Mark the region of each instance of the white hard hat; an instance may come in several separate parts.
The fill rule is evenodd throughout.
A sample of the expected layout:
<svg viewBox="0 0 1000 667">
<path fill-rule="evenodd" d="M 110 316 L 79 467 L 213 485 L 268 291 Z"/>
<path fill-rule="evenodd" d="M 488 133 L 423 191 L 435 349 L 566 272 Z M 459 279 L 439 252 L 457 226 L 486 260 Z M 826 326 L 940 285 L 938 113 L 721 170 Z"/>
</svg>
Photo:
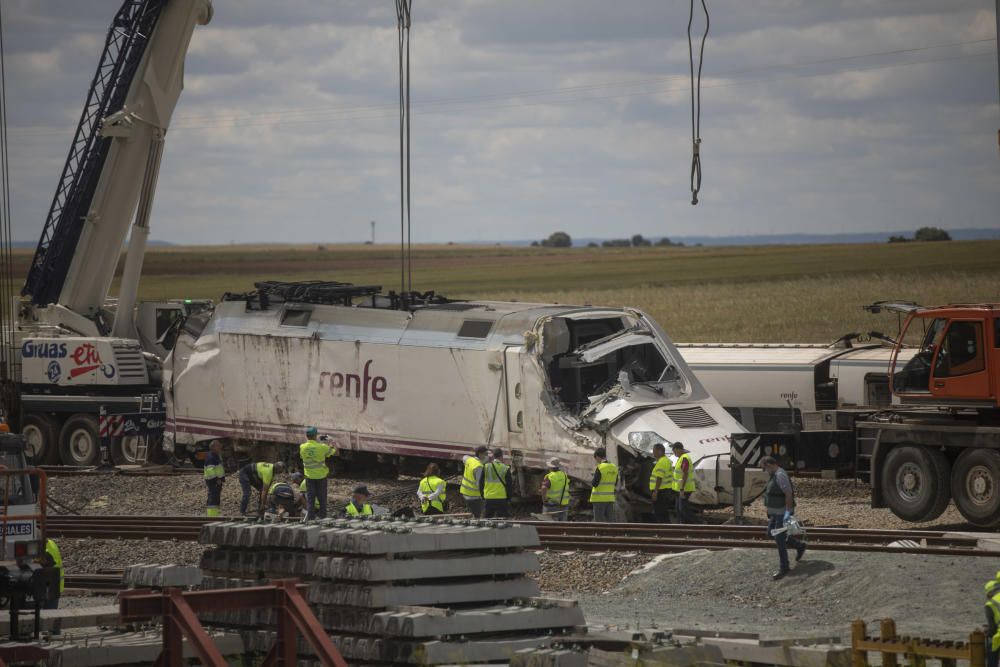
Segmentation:
<svg viewBox="0 0 1000 667">
<path fill-rule="evenodd" d="M 549 459 L 547 463 L 548 467 L 553 468 L 557 468 L 561 467 L 561 461 L 556 457 L 554 457 Z"/>
</svg>

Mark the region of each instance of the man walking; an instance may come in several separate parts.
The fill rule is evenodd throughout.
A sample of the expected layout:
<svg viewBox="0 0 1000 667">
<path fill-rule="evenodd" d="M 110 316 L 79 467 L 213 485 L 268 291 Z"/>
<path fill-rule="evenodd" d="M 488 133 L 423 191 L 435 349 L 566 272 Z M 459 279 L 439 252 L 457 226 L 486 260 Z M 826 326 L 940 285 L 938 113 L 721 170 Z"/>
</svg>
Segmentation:
<svg viewBox="0 0 1000 667">
<path fill-rule="evenodd" d="M 607 460 L 607 454 L 604 446 L 594 450 L 594 458 L 597 465 L 592 482 L 592 491 L 590 496 L 595 522 L 614 522 L 614 512 L 616 501 L 616 487 L 618 475 L 618 467 Z"/>
<path fill-rule="evenodd" d="M 796 551 L 796 563 L 802 558 L 806 549 L 805 543 L 793 536 L 788 535 L 783 523 L 794 514 L 795 508 L 794 490 L 789 477 L 772 456 L 766 456 L 761 459 L 761 466 L 770 476 L 764 492 L 764 500 L 769 521 L 768 526 L 768 534 L 774 538 L 777 546 L 779 558 L 779 571 L 773 575 L 772 579 L 782 579 L 790 570 L 787 548 L 792 546 Z"/>
<path fill-rule="evenodd" d="M 674 489 L 674 462 L 666 454 L 665 444 L 658 443 L 653 446 L 653 455 L 655 462 L 649 481 L 654 518 L 657 523 L 670 523 L 670 512 L 674 510 L 676 505 L 676 493 Z"/>
<path fill-rule="evenodd" d="M 239 469 L 239 480 L 242 492 L 240 507 L 240 513 L 246 516 L 252 490 L 257 490 L 259 497 L 260 510 L 263 511 L 265 505 L 267 492 L 276 474 L 280 474 L 284 472 L 285 467 L 283 462 L 279 461 L 274 463 L 258 462 L 250 462 Z"/>
<path fill-rule="evenodd" d="M 473 456 L 467 455 L 463 457 L 464 468 L 463 473 L 463 478 L 460 491 L 466 506 L 473 518 L 479 518 L 483 512 L 483 500 L 481 491 L 483 471 L 483 466 L 487 459 L 488 449 L 485 445 L 476 448 Z"/>
<path fill-rule="evenodd" d="M 547 463 L 548 471 L 541 483 L 541 491 L 543 506 L 543 513 L 549 516 L 553 521 L 567 521 L 568 517 L 569 491 L 569 482 L 568 475 L 561 468 L 561 463 L 558 458 L 551 458 Z"/>
<path fill-rule="evenodd" d="M 317 440 L 319 430 L 315 427 L 309 427 L 306 432 L 307 441 L 300 445 L 299 452 L 303 465 L 303 471 L 306 479 L 307 513 L 306 519 L 326 518 L 327 512 L 328 477 L 330 472 L 327 463 L 327 459 L 336 455 L 337 451 L 335 447 Z"/>
<path fill-rule="evenodd" d="M 210 444 L 203 471 L 203 475 L 207 490 L 206 513 L 207 517 L 219 517 L 221 512 L 221 495 L 225 479 L 225 472 L 221 457 L 222 446 L 220 441 L 214 439 Z"/>
<path fill-rule="evenodd" d="M 674 467 L 674 489 L 676 493 L 676 502 L 677 524 L 696 524 L 689 501 L 691 495 L 696 489 L 693 462 L 689 452 L 681 442 L 674 442 L 671 447 L 676 460 Z"/>
<path fill-rule="evenodd" d="M 484 465 L 484 471 L 481 481 L 481 490 L 484 501 L 484 518 L 509 518 L 510 510 L 511 483 L 510 466 L 502 461 L 503 450 L 497 447 L 492 453 L 492 460 Z"/>
</svg>

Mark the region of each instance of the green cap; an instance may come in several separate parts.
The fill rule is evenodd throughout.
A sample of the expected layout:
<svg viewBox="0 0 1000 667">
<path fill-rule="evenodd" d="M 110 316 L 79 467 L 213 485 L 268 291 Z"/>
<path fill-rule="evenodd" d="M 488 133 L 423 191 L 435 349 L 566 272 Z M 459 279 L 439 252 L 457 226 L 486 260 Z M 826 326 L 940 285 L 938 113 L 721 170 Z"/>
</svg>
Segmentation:
<svg viewBox="0 0 1000 667">
<path fill-rule="evenodd" d="M 309 426 L 306 431 L 306 436 L 309 438 L 315 438 L 318 434 L 318 429 L 313 426 Z"/>
</svg>

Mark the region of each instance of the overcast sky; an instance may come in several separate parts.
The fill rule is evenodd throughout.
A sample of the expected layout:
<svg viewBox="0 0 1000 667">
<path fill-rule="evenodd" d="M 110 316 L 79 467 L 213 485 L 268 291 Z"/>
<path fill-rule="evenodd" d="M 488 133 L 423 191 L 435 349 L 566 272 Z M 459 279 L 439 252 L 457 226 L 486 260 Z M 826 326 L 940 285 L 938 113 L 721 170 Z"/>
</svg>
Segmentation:
<svg viewBox="0 0 1000 667">
<path fill-rule="evenodd" d="M 412 36 L 414 241 L 537 239 L 557 229 L 582 236 L 810 233 L 1000 226 L 1000 118 L 993 0 L 708 0 L 711 19 L 702 88 L 703 187 L 699 206 L 691 207 L 689 189 L 691 139 L 687 41 L 688 2 L 678 0 L 414 0 Z M 370 220 L 377 220 L 378 242 L 398 241 L 399 211 L 395 2 L 387 0 L 216 0 L 214 21 L 196 29 L 187 62 L 186 86 L 170 129 L 153 213 L 152 238 L 184 243 L 352 241 L 368 237 Z M 110 21 L 121 0 L 3 0 L 15 238 L 35 241 L 45 218 Z"/>
</svg>

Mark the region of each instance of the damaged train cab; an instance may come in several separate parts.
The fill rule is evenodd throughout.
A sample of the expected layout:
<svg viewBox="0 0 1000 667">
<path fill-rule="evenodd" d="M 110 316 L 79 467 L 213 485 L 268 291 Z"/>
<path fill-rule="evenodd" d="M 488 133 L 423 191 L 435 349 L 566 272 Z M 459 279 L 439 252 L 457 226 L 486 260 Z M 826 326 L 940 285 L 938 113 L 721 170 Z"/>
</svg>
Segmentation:
<svg viewBox="0 0 1000 667">
<path fill-rule="evenodd" d="M 446 469 L 458 470 L 462 456 L 482 444 L 508 451 L 519 494 L 535 495 L 548 458 L 559 457 L 576 485 L 576 497 L 585 499 L 594 468 L 593 450 L 602 445 L 622 470 L 621 498 L 627 509 L 640 511 L 647 505 L 652 446 L 657 442 L 683 442 L 695 459 L 697 490 L 691 501 L 706 507 L 730 502 L 729 434 L 745 430 L 702 388 L 662 329 L 642 312 L 626 309 L 483 301 L 449 301 L 430 295 L 383 295 L 380 288 L 334 283 L 259 283 L 253 293 L 227 296 L 212 312 L 193 316 L 183 325 L 163 375 L 168 407 L 166 447 L 181 455 L 202 450 L 216 438 L 238 450 L 278 445 L 278 457 L 300 442 L 306 425 L 315 425 L 330 436 L 347 459 L 393 465 L 410 472 L 432 459 L 444 463 Z M 766 479 L 748 472 L 746 498 L 758 496 Z"/>
</svg>

